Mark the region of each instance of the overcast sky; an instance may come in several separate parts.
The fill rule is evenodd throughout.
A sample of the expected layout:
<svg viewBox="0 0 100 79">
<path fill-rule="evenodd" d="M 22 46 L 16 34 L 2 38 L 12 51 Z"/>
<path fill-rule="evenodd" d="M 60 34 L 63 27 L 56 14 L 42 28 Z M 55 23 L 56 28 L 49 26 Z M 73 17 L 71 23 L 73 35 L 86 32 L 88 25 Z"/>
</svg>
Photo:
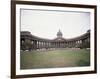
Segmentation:
<svg viewBox="0 0 100 79">
<path fill-rule="evenodd" d="M 82 34 L 86 33 L 86 31 L 90 29 L 90 13 L 88 12 L 77 12 L 61 11 L 55 11 L 39 10 L 31 10 L 21 9 L 21 31 L 30 31 L 33 35 L 38 36 L 43 38 L 47 38 L 51 39 L 55 38 L 57 33 L 59 30 L 60 29 L 63 34 L 63 37 L 66 38 L 71 38 L 76 37 Z"/>
</svg>

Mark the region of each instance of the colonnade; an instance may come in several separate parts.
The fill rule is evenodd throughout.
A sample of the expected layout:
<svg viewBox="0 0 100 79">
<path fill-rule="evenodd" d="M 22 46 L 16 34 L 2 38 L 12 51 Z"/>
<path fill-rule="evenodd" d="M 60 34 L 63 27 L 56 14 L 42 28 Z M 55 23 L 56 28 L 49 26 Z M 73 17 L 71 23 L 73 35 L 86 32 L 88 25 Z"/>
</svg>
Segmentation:
<svg viewBox="0 0 100 79">
<path fill-rule="evenodd" d="M 21 39 L 21 50 L 36 50 L 45 49 L 58 48 L 90 48 L 90 38 L 88 37 L 84 38 L 70 40 L 62 41 L 46 40 L 45 40 L 41 39 L 43 40 L 37 39 L 33 40 L 35 39 L 31 39 L 25 38 Z"/>
</svg>

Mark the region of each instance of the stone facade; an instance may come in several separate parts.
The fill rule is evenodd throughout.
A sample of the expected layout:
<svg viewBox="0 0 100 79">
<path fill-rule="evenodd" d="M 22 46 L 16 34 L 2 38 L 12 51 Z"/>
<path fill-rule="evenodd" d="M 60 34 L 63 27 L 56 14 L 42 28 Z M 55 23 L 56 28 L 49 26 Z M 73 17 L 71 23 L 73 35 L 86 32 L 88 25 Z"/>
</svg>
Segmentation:
<svg viewBox="0 0 100 79">
<path fill-rule="evenodd" d="M 90 48 L 90 30 L 89 30 L 84 34 L 80 36 L 74 37 L 76 38 L 67 39 L 63 38 L 63 35 L 60 30 L 57 32 L 57 38 L 53 39 L 52 40 L 38 37 L 31 34 L 30 32 L 26 31 L 21 31 L 21 37 L 20 42 L 21 46 L 21 50 L 34 50 L 49 49 L 64 48 Z"/>
</svg>

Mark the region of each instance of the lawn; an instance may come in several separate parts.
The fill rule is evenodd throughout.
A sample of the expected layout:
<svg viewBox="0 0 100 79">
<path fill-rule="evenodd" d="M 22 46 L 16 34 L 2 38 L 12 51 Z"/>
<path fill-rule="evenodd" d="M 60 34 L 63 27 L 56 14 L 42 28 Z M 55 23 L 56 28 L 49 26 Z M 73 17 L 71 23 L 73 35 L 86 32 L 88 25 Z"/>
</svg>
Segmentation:
<svg viewBox="0 0 100 79">
<path fill-rule="evenodd" d="M 54 50 L 50 51 L 52 50 L 46 51 L 30 51 L 24 52 L 26 51 L 21 51 L 20 60 L 20 68 L 23 69 L 30 69 L 45 68 L 49 68 L 64 67 L 72 67 L 85 66 L 89 66 L 90 64 L 90 50 L 82 49 L 76 49 L 78 50 L 74 49 L 64 49 L 62 50 Z"/>
</svg>

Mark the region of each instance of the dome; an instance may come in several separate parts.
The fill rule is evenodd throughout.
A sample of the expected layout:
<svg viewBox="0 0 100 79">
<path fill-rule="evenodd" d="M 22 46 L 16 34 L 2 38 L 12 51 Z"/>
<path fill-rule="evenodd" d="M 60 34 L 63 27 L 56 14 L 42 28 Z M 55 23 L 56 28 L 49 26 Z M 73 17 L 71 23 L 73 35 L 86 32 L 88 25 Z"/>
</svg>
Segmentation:
<svg viewBox="0 0 100 79">
<path fill-rule="evenodd" d="M 57 37 L 62 37 L 62 32 L 59 30 L 57 33 Z"/>
</svg>

